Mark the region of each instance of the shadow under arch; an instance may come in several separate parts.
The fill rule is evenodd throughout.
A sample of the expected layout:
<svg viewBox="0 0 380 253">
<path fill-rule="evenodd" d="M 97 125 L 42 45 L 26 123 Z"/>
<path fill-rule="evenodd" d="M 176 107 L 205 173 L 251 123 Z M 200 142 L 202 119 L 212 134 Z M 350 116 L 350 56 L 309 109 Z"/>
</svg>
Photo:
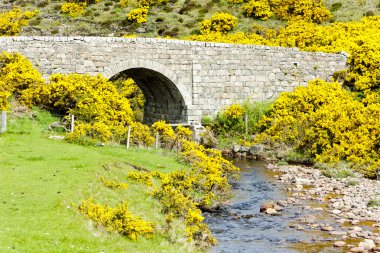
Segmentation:
<svg viewBox="0 0 380 253">
<path fill-rule="evenodd" d="M 142 67 L 135 67 L 124 70 L 113 76 L 109 79 L 112 81 L 122 78 L 128 77 L 132 78 L 142 91 L 146 99 L 144 111 L 144 123 L 152 123 L 159 120 L 164 120 L 168 123 L 186 123 L 188 118 L 187 115 L 187 106 L 181 93 L 174 83 L 174 82 L 164 75 L 154 70 Z"/>
</svg>

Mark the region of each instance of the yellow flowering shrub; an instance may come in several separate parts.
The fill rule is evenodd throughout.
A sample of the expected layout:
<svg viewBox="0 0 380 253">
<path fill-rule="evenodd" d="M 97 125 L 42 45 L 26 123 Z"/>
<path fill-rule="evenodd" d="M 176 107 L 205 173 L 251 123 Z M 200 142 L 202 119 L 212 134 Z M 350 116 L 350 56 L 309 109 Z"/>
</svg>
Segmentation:
<svg viewBox="0 0 380 253">
<path fill-rule="evenodd" d="M 127 79 L 114 82 L 114 83 L 117 87 L 120 94 L 129 100 L 130 105 L 133 112 L 133 120 L 136 121 L 142 122 L 143 120 L 144 113 L 145 97 L 142 91 L 139 87 L 134 81 L 133 79 L 129 78 Z"/>
<path fill-rule="evenodd" d="M 127 7 L 129 4 L 129 0 L 120 0 L 120 2 L 119 2 L 122 8 L 123 7 Z"/>
<path fill-rule="evenodd" d="M 272 15 L 273 17 L 273 13 L 271 10 L 268 0 L 250 0 L 249 2 L 242 6 L 242 8 L 247 15 L 248 16 L 259 18 L 262 20 L 268 20 Z"/>
<path fill-rule="evenodd" d="M 0 36 L 14 36 L 19 35 L 20 31 L 21 31 L 21 27 L 25 26 L 28 24 L 29 20 L 36 16 L 38 14 L 38 10 L 34 11 L 27 11 L 23 12 L 17 7 L 15 7 L 11 10 L 6 12 L 0 13 Z"/>
<path fill-rule="evenodd" d="M 233 104 L 231 105 L 226 107 L 222 112 L 218 113 L 214 121 L 213 128 L 221 135 L 231 134 L 235 132 L 239 133 L 243 131 L 244 125 L 244 121 L 243 116 L 245 112 L 244 108 L 241 105 L 237 104 Z"/>
<path fill-rule="evenodd" d="M 12 94 L 11 89 L 9 89 L 9 86 L 4 81 L 0 79 L 0 111 L 8 110 L 9 108 L 9 104 L 8 100 Z"/>
<path fill-rule="evenodd" d="M 230 14 L 221 12 L 216 12 L 216 13 L 212 15 L 210 19 L 202 21 L 200 25 L 200 29 L 202 34 L 207 34 L 211 32 L 215 32 L 226 33 L 236 27 L 238 20 L 236 17 Z"/>
<path fill-rule="evenodd" d="M 75 127 L 75 131 L 71 132 L 66 135 L 66 140 L 70 142 L 87 145 L 97 144 L 95 143 L 99 142 L 108 142 L 112 135 L 111 128 L 107 125 L 101 122 L 87 123 L 79 121 L 77 121 Z"/>
<path fill-rule="evenodd" d="M 198 35 L 193 35 L 186 37 L 187 40 L 198 41 L 214 42 L 227 43 L 247 44 L 268 45 L 269 45 L 269 42 L 263 37 L 255 33 L 251 33 L 247 34 L 242 32 L 230 33 L 225 34 L 220 32 L 208 32 L 210 33 L 206 33 Z"/>
<path fill-rule="evenodd" d="M 191 130 L 188 128 L 184 127 L 180 125 L 175 129 L 176 138 L 178 138 L 180 140 L 186 140 L 190 141 L 192 138 L 192 134 L 193 134 Z"/>
<path fill-rule="evenodd" d="M 152 124 L 151 128 L 154 134 L 158 133 L 160 141 L 164 143 L 165 144 L 170 143 L 174 141 L 176 137 L 175 133 L 172 127 L 164 121 L 158 121 L 153 124 Z"/>
<path fill-rule="evenodd" d="M 192 173 L 196 178 L 193 188 L 198 192 L 202 192 L 206 194 L 213 192 L 215 194 L 215 198 L 220 200 L 227 197 L 230 190 L 228 182 L 228 178 L 236 176 L 239 169 L 230 162 L 223 158 L 220 151 L 204 148 L 203 146 L 187 141 L 183 141 L 182 150 L 180 156 L 184 161 L 189 162 L 192 166 Z"/>
<path fill-rule="evenodd" d="M 139 146 L 150 146 L 154 143 L 155 139 L 151 134 L 150 129 L 148 126 L 138 122 L 133 122 L 131 125 L 131 143 L 132 143 Z"/>
<path fill-rule="evenodd" d="M 212 236 L 211 232 L 208 228 L 206 224 L 203 222 L 204 218 L 200 209 L 196 208 L 189 208 L 188 211 L 187 215 L 185 216 L 186 232 L 188 237 L 197 242 L 203 242 L 203 244 L 208 245 L 216 245 L 217 243 L 216 239 Z"/>
<path fill-rule="evenodd" d="M 313 157 L 318 161 L 336 163 L 342 160 L 346 160 L 353 163 L 356 169 L 361 171 L 371 177 L 375 176 L 376 169 L 380 163 L 380 123 L 378 119 L 380 115 L 380 104 L 374 104 L 367 106 L 355 99 L 353 94 L 341 88 L 340 83 L 328 83 L 320 80 L 316 80 L 309 83 L 308 87 L 299 87 L 294 92 L 282 94 L 274 104 L 272 113 L 261 120 L 261 127 L 265 130 L 257 137 L 256 141 L 268 143 L 274 146 L 284 144 L 294 148 Z"/>
<path fill-rule="evenodd" d="M 208 247 L 216 244 L 216 241 L 207 226 L 203 221 L 201 209 L 226 200 L 230 195 L 231 187 L 227 181 L 237 175 L 238 168 L 228 161 L 222 158 L 220 151 L 206 149 L 202 146 L 182 139 L 181 142 L 182 151 L 180 155 L 181 160 L 191 164 L 191 171 L 180 170 L 165 174 L 160 173 L 155 175 L 160 179 L 161 187 L 154 189 L 154 196 L 159 199 L 163 207 L 163 212 L 176 217 L 185 219 L 187 237 L 190 241 L 194 241 L 197 246 L 202 247 Z"/>
<path fill-rule="evenodd" d="M 62 74 L 55 74 L 51 76 L 50 80 L 47 105 L 60 112 L 66 113 L 75 114 L 78 120 L 89 122 L 100 121 L 123 125 L 125 126 L 131 123 L 132 112 L 128 100 L 121 96 L 114 85 L 101 75 L 95 76 L 76 74 L 70 74 L 66 75 Z"/>
<path fill-rule="evenodd" d="M 155 230 L 155 223 L 145 221 L 138 216 L 134 216 L 128 209 L 128 204 L 125 202 L 120 203 L 115 207 L 113 208 L 106 205 L 96 204 L 93 203 L 92 199 L 90 199 L 81 203 L 78 208 L 80 213 L 94 221 L 97 226 L 102 226 L 108 231 L 117 233 L 121 235 L 129 237 L 132 240 L 137 240 L 139 236 L 143 236 L 149 238 L 153 237 Z"/>
<path fill-rule="evenodd" d="M 124 183 L 117 182 L 109 180 L 106 180 L 104 177 L 100 177 L 99 179 L 103 184 L 106 187 L 112 189 L 126 189 L 128 188 L 128 184 Z"/>
<path fill-rule="evenodd" d="M 232 118 L 233 119 L 237 119 L 242 117 L 244 113 L 244 109 L 241 105 L 237 104 L 233 104 L 227 107 L 226 107 L 223 113 L 228 117 Z"/>
<path fill-rule="evenodd" d="M 68 3 L 64 3 L 61 8 L 62 13 L 64 13 L 70 15 L 71 17 L 75 17 L 79 16 L 83 14 L 87 4 L 86 2 L 79 3 L 69 2 Z"/>
<path fill-rule="evenodd" d="M 324 5 L 323 0 L 270 0 L 270 2 L 272 9 L 278 18 L 285 20 L 290 20 L 295 18 L 299 20 L 303 20 L 307 21 L 320 23 L 329 20 L 332 16 L 328 9 Z"/>
<path fill-rule="evenodd" d="M 138 23 L 139 24 L 148 22 L 147 21 L 147 20 L 149 9 L 147 6 L 141 6 L 141 7 L 131 10 L 127 15 L 127 19 L 130 21 Z"/>
<path fill-rule="evenodd" d="M 127 178 L 131 179 L 144 184 L 147 186 L 153 186 L 152 175 L 150 173 L 146 172 L 129 172 L 127 176 Z"/>
<path fill-rule="evenodd" d="M 79 139 L 87 138 L 83 134 L 87 135 L 92 139 L 98 139 L 99 141 L 106 142 L 112 140 L 119 142 L 126 138 L 127 126 L 132 123 L 132 112 L 128 100 L 120 94 L 115 86 L 109 81 L 101 75 L 95 76 L 75 74 L 70 74 L 66 75 L 60 74 L 55 74 L 51 76 L 49 85 L 47 85 L 48 90 L 44 95 L 44 106 L 56 112 L 63 114 L 75 114 L 77 125 L 74 133 L 70 134 L 68 139 L 75 142 L 75 137 L 83 136 Z"/>
<path fill-rule="evenodd" d="M 44 89 L 45 85 L 41 75 L 39 71 L 33 67 L 30 61 L 19 53 L 8 53 L 4 52 L 0 54 L 0 109 L 5 110 L 9 107 L 8 98 L 13 94 L 18 99 L 21 104 L 31 107 L 33 102 L 38 102 L 39 96 L 38 90 Z"/>
</svg>

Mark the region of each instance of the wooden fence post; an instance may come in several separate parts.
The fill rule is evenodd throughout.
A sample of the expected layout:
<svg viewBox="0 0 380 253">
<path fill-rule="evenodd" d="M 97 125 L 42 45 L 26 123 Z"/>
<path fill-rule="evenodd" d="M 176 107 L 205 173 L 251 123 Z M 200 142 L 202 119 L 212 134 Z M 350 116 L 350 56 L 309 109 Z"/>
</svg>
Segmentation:
<svg viewBox="0 0 380 253">
<path fill-rule="evenodd" d="M 1 114 L 1 125 L 0 123 L 1 128 L 0 129 L 0 133 L 5 133 L 7 130 L 7 115 L 6 111 L 2 111 Z"/>
<path fill-rule="evenodd" d="M 130 138 L 131 130 L 131 126 L 128 126 L 127 142 L 127 149 L 131 148 L 130 147 Z"/>
<path fill-rule="evenodd" d="M 159 134 L 157 130 L 155 138 L 155 148 L 157 149 L 159 145 Z"/>
<path fill-rule="evenodd" d="M 70 131 L 73 132 L 74 132 L 75 124 L 75 115 L 71 115 L 71 126 Z"/>
</svg>

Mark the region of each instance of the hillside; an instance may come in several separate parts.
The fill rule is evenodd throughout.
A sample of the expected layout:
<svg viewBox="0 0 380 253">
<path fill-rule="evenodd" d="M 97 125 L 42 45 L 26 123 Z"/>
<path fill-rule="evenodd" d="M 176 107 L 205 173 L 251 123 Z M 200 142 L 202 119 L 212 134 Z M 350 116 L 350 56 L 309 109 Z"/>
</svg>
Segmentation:
<svg viewBox="0 0 380 253">
<path fill-rule="evenodd" d="M 19 113 L 10 116 L 8 133 L 0 136 L 0 154 L 1 168 L 0 179 L 2 183 L 0 190 L 1 199 L 0 212 L 1 221 L 0 228 L 0 252 L 68 252 L 69 249 L 74 252 L 123 252 L 127 248 L 134 252 L 147 252 L 154 247 L 157 252 L 178 252 L 197 251 L 184 243 L 172 243 L 165 234 L 158 232 L 154 239 L 139 238 L 139 243 L 135 243 L 127 238 L 113 233 L 107 233 L 104 228 L 98 228 L 78 212 L 78 206 L 82 201 L 90 198 L 101 203 L 106 203 L 112 206 L 121 201 L 128 201 L 130 211 L 146 220 L 154 222 L 160 227 L 164 222 L 164 214 L 160 213 L 160 203 L 150 195 L 143 185 L 126 178 L 128 173 L 136 171 L 133 166 L 142 167 L 163 172 L 168 172 L 187 167 L 176 162 L 174 154 L 164 150 L 151 150 L 135 148 L 127 150 L 121 146 L 95 147 L 70 144 L 63 141 L 47 138 L 52 135 L 63 134 L 50 132 L 46 126 L 58 119 L 46 112 L 38 111 L 23 114 Z M 128 189 L 113 189 L 105 184 L 109 180 L 128 183 Z M 176 231 L 178 238 L 184 237 L 183 232 Z M 143 159 L 149 155 L 149 160 Z M 29 116 L 33 114 L 33 121 Z M 101 178 L 108 180 L 102 182 Z"/>
<path fill-rule="evenodd" d="M 285 25 L 284 21 L 279 20 L 273 16 L 265 21 L 246 16 L 243 12 L 242 7 L 245 3 L 237 4 L 231 4 L 226 0 L 211 0 L 207 1 L 197 0 L 172 0 L 166 3 L 155 4 L 150 7 L 146 23 L 138 24 L 127 20 L 126 16 L 133 9 L 137 7 L 136 0 L 130 0 L 126 7 L 122 7 L 119 0 L 103 0 L 98 3 L 89 5 L 86 7 L 83 14 L 76 17 L 72 17 L 61 12 L 61 7 L 67 1 L 57 0 L 25 1 L 5 0 L 0 3 L 0 12 L 12 9 L 15 5 L 19 6 L 23 10 L 33 10 L 38 9 L 40 12 L 36 17 L 32 19 L 28 26 L 24 27 L 21 34 L 26 36 L 39 35 L 46 36 L 50 35 L 71 36 L 77 35 L 86 36 L 121 36 L 127 34 L 133 34 L 144 37 L 153 37 L 162 36 L 181 37 L 199 33 L 199 23 L 204 20 L 209 18 L 216 12 L 226 12 L 232 14 L 237 17 L 239 21 L 235 30 L 238 31 L 248 32 L 253 31 L 253 27 L 260 25 L 264 27 L 277 28 Z M 338 21 L 344 21 L 359 20 L 366 15 L 376 15 L 380 13 L 377 0 L 329 0 L 325 1 L 326 7 L 333 13 L 333 19 L 329 22 Z"/>
</svg>

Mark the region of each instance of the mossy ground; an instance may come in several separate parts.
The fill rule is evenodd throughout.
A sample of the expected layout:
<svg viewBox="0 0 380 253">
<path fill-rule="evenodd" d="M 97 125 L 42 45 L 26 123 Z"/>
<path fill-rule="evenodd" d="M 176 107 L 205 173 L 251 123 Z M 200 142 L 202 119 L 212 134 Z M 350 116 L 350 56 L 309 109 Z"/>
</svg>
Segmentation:
<svg viewBox="0 0 380 253">
<path fill-rule="evenodd" d="M 172 242 L 173 235 L 170 239 L 160 231 L 165 219 L 160 211 L 161 205 L 147 191 L 145 186 L 126 178 L 127 173 L 135 170 L 127 164 L 142 166 L 148 169 L 166 172 L 186 167 L 176 161 L 175 156 L 170 152 L 159 150 L 134 148 L 127 150 L 123 147 L 117 146 L 113 147 L 109 146 L 104 147 L 82 146 L 67 143 L 61 140 L 48 139 L 50 132 L 46 130 L 47 123 L 57 120 L 46 113 L 40 111 L 33 121 L 28 118 L 9 119 L 9 132 L 0 136 L 0 252 L 184 252 L 195 251 L 185 241 L 181 224 L 176 224 L 177 229 L 173 233 L 177 242 Z M 128 201 L 130 211 L 146 220 L 158 223 L 158 231 L 153 239 L 140 238 L 135 242 L 121 236 L 107 232 L 103 229 L 94 227 L 92 223 L 77 211 L 77 207 L 81 201 L 91 198 L 96 202 L 112 206 L 121 201 Z M 105 187 L 99 180 L 100 175 L 109 180 L 128 183 L 129 189 L 112 190 Z"/>
<path fill-rule="evenodd" d="M 240 31 L 248 32 L 252 30 L 254 25 L 261 25 L 265 27 L 272 27 L 277 28 L 284 25 L 285 23 L 273 17 L 266 21 L 259 20 L 245 17 L 241 8 L 242 4 L 230 4 L 225 0 L 173 0 L 166 4 L 162 4 L 154 6 L 150 9 L 147 23 L 142 25 L 129 22 L 126 17 L 130 10 L 136 7 L 132 4 L 125 8 L 121 7 L 118 0 L 104 0 L 99 3 L 88 6 L 84 14 L 76 18 L 65 15 L 60 12 L 60 6 L 66 1 L 60 0 L 23 1 L 17 0 L 4 0 L 0 5 L 0 9 L 8 9 L 15 5 L 21 6 L 23 10 L 30 9 L 40 9 L 40 14 L 30 22 L 29 26 L 23 28 L 22 35 L 28 36 L 37 35 L 50 35 L 73 36 L 77 35 L 86 36 L 121 36 L 127 34 L 136 34 L 142 37 L 163 37 L 167 36 L 176 37 L 181 37 L 199 33 L 199 23 L 204 20 L 209 18 L 214 12 L 227 12 L 236 16 L 239 20 L 239 24 L 235 30 Z M 379 15 L 379 0 L 325 0 L 326 5 L 332 12 L 334 16 L 333 21 L 344 21 L 359 20 L 365 15 Z"/>
</svg>

